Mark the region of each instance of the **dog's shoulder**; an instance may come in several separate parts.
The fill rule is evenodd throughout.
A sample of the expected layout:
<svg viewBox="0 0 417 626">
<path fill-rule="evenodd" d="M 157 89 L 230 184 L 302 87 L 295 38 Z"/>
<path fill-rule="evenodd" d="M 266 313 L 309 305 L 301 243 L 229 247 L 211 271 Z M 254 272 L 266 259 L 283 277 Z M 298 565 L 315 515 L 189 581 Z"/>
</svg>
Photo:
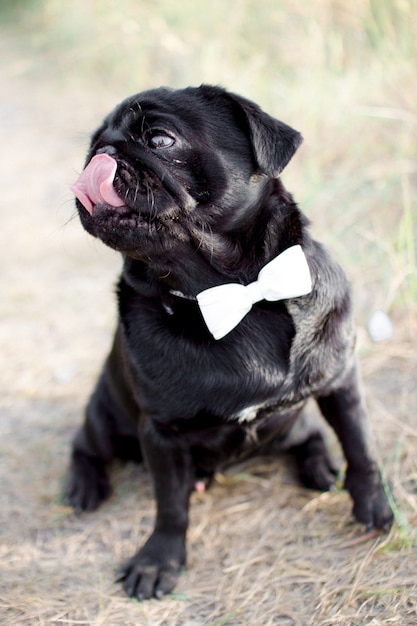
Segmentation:
<svg viewBox="0 0 417 626">
<path fill-rule="evenodd" d="M 305 297 L 288 301 L 287 307 L 294 324 L 295 332 L 291 350 L 291 364 L 290 371 L 296 377 L 302 378 L 303 372 L 307 373 L 312 390 L 318 390 L 330 384 L 342 374 L 353 357 L 356 335 L 352 309 L 351 286 L 343 270 L 322 244 L 312 240 L 306 248 L 306 254 L 311 272 L 313 288 L 311 293 Z"/>
</svg>

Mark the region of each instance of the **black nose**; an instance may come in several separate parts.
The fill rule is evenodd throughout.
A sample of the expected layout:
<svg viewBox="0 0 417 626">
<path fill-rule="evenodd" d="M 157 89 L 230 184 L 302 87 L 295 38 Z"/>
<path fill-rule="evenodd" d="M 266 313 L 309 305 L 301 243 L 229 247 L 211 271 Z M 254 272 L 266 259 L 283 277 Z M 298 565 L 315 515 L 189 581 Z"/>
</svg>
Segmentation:
<svg viewBox="0 0 417 626">
<path fill-rule="evenodd" d="M 107 145 L 97 150 L 96 154 L 102 154 L 104 153 L 109 155 L 110 156 L 114 156 L 117 152 L 116 148 L 115 147 L 111 145 Z"/>
</svg>

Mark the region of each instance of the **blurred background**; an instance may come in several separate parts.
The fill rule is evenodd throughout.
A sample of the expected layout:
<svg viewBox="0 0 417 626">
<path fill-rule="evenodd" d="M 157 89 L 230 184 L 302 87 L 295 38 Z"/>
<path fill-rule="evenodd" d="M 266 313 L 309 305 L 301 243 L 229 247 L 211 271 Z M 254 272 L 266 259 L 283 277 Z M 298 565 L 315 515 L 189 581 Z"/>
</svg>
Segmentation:
<svg viewBox="0 0 417 626">
<path fill-rule="evenodd" d="M 6 60 L 9 81 L 28 82 L 30 93 L 22 94 L 20 106 L 41 106 L 53 130 L 66 127 L 67 138 L 83 132 L 88 134 L 115 103 L 129 94 L 159 85 L 178 87 L 203 83 L 220 84 L 260 103 L 267 111 L 301 131 L 306 141 L 283 178 L 313 223 L 314 232 L 325 239 L 354 277 L 359 272 L 361 287 L 360 313 L 365 316 L 375 307 L 390 311 L 417 299 L 416 250 L 417 87 L 415 77 L 417 62 L 417 9 L 414 0 L 316 0 L 310 3 L 299 0 L 229 0 L 170 2 L 166 0 L 76 0 L 69 2 L 54 0 L 2 0 L 0 18 L 5 39 L 2 58 Z M 85 140 L 74 161 L 61 157 L 61 172 L 79 169 L 84 157 Z M 36 160 L 48 146 L 28 143 L 25 148 Z M 71 129 L 66 125 L 66 115 L 71 115 Z"/>
<path fill-rule="evenodd" d="M 417 512 L 416 430 L 415 426 L 417 297 L 417 3 L 413 0 L 193 0 L 0 0 L 0 130 L 2 139 L 0 257 L 0 360 L 1 376 L 0 469 L 7 477 L 0 499 L 2 513 L 8 523 L 3 546 L 25 546 L 25 555 L 4 561 L 14 592 L 8 590 L 10 623 L 55 623 L 47 612 L 50 580 L 38 563 L 45 551 L 42 532 L 55 532 L 58 518 L 63 536 L 76 528 L 56 498 L 65 470 L 69 444 L 110 341 L 115 317 L 113 289 L 120 266 L 119 257 L 83 232 L 77 218 L 69 186 L 81 171 L 91 132 L 120 100 L 138 91 L 162 85 L 180 87 L 214 82 L 259 103 L 266 111 L 302 132 L 305 141 L 283 174 L 283 181 L 312 223 L 312 234 L 326 244 L 345 268 L 354 288 L 360 355 L 372 416 L 384 463 L 395 472 L 395 481 L 404 512 L 411 516 Z M 370 318 L 379 309 L 391 316 L 394 337 L 373 344 L 366 329 Z M 104 613 L 79 614 L 74 610 L 65 617 L 88 619 L 79 623 L 110 624 Z M 28 602 L 27 586 L 39 589 L 39 604 L 47 617 L 31 622 L 30 613 L 38 615 L 38 604 Z M 304 605 L 306 620 L 314 613 L 316 624 L 328 623 L 313 601 Z M 341 624 L 348 624 L 351 605 L 338 604 Z M 415 544 L 406 526 L 400 542 L 401 549 Z M 269 624 L 264 614 L 235 623 Z M 49 563 L 66 547 L 57 538 Z M 62 592 L 56 589 L 54 608 L 61 606 Z M 75 580 L 81 576 L 80 563 L 74 561 Z M 84 562 L 82 566 L 87 582 L 92 573 Z M 79 606 L 79 591 L 73 589 L 74 606 Z M 35 562 L 35 580 L 27 576 Z M 400 610 L 392 605 L 393 620 Z M 294 592 L 294 607 L 301 598 Z M 115 618 L 111 623 L 128 624 Z"/>
</svg>

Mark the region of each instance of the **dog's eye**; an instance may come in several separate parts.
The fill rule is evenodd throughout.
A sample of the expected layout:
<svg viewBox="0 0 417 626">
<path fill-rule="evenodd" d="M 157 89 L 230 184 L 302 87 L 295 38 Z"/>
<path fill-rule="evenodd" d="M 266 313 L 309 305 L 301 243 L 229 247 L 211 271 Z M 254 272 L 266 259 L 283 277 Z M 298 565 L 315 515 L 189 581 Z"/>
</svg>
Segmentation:
<svg viewBox="0 0 417 626">
<path fill-rule="evenodd" d="M 172 146 L 176 141 L 170 136 L 163 133 L 159 132 L 150 136 L 148 140 L 150 147 L 159 149 L 162 148 L 167 148 Z"/>
</svg>

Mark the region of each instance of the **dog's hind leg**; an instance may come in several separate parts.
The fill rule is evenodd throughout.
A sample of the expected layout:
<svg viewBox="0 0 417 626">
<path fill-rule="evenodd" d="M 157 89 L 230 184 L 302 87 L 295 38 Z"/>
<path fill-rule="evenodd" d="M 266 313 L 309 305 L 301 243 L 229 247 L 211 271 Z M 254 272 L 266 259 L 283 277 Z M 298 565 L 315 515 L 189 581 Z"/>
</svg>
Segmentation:
<svg viewBox="0 0 417 626">
<path fill-rule="evenodd" d="M 108 475 L 108 465 L 113 458 L 138 461 L 142 459 L 137 428 L 139 409 L 128 386 L 128 378 L 123 375 L 123 361 L 119 358 L 120 338 L 117 333 L 113 347 L 100 378 L 87 406 L 85 422 L 74 439 L 70 465 L 63 501 L 73 506 L 76 512 L 95 510 L 111 493 Z"/>
<path fill-rule="evenodd" d="M 272 430 L 273 437 L 259 448 L 258 454 L 273 455 L 282 451 L 287 451 L 295 458 L 300 479 L 307 488 L 323 491 L 328 491 L 335 485 L 338 469 L 327 448 L 323 426 L 318 416 L 311 406 L 307 405 L 300 408 L 295 408 L 282 415 L 276 415 L 278 423 L 282 423 L 286 434 L 282 434 L 282 429 Z M 274 422 L 273 418 L 258 430 L 259 436 L 268 439 L 268 430 L 273 429 Z"/>
<path fill-rule="evenodd" d="M 64 500 L 67 504 L 72 505 L 77 513 L 83 511 L 91 511 L 95 509 L 109 496 L 111 491 L 108 476 L 107 465 L 115 455 L 113 424 L 111 412 L 112 402 L 104 376 L 102 375 L 87 407 L 85 421 L 74 439 L 70 465 L 64 495 Z"/>
<path fill-rule="evenodd" d="M 339 471 L 335 463 L 329 453 L 323 436 L 321 432 L 317 431 L 310 435 L 303 443 L 293 447 L 291 451 L 295 454 L 300 478 L 303 484 L 308 488 L 323 491 L 328 491 L 334 488 L 337 476 Z"/>
<path fill-rule="evenodd" d="M 327 491 L 333 488 L 335 484 L 337 475 L 339 471 L 335 462 L 332 458 L 328 450 L 325 439 L 325 435 L 318 419 L 308 406 L 300 414 L 285 440 L 285 446 L 289 448 L 289 452 L 295 456 L 300 479 L 307 488 L 323 491 Z"/>
</svg>

